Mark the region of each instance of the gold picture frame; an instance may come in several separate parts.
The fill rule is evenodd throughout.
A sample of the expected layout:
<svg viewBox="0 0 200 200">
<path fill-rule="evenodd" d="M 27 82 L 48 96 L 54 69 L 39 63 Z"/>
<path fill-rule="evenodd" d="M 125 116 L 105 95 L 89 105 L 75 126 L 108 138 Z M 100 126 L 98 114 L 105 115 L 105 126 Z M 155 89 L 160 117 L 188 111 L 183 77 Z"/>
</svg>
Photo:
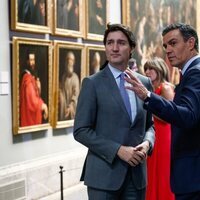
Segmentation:
<svg viewBox="0 0 200 200">
<path fill-rule="evenodd" d="M 86 71 L 87 75 L 91 75 L 99 71 L 101 66 L 105 63 L 106 59 L 105 48 L 103 45 L 86 45 L 87 59 L 86 63 L 87 61 L 86 67 L 87 65 L 87 69 Z"/>
<path fill-rule="evenodd" d="M 106 26 L 109 21 L 109 11 L 110 1 L 108 0 L 86 0 L 86 38 L 88 39 L 100 41 L 104 41 L 103 40 L 104 31 L 106 30 Z"/>
<path fill-rule="evenodd" d="M 13 115 L 13 131 L 14 135 L 30 132 L 33 132 L 43 130 L 50 128 L 51 120 L 51 116 L 52 86 L 52 45 L 51 41 L 46 40 L 32 39 L 27 38 L 13 37 L 13 42 L 12 55 L 13 59 L 12 74 L 12 93 Z"/>
<path fill-rule="evenodd" d="M 85 1 L 83 0 L 66 1 L 62 0 L 54 0 L 53 13 L 53 31 L 55 35 L 67 36 L 72 37 L 78 37 L 83 38 L 85 34 L 85 27 L 82 25 L 85 24 Z"/>
<path fill-rule="evenodd" d="M 54 71 L 53 92 L 54 96 L 53 111 L 53 128 L 59 128 L 72 127 L 74 122 L 74 117 L 76 109 L 77 101 L 80 90 L 81 82 L 86 73 L 85 70 L 85 49 L 83 44 L 73 43 L 72 42 L 54 41 Z"/>
<path fill-rule="evenodd" d="M 12 30 L 28 32 L 43 33 L 50 33 L 52 32 L 51 27 L 52 23 L 51 12 L 52 3 L 51 0 L 39 0 L 35 1 L 17 0 L 12 0 L 11 3 L 11 13 L 10 11 L 11 19 L 11 28 Z"/>
</svg>

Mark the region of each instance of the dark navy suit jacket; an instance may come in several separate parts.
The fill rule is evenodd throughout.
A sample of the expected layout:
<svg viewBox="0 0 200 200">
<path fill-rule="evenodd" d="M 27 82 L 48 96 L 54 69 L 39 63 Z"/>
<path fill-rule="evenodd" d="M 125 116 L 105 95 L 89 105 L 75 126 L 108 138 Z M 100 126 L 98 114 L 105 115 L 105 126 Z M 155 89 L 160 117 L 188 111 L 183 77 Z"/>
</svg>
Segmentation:
<svg viewBox="0 0 200 200">
<path fill-rule="evenodd" d="M 188 193 L 198 191 L 200 191 L 200 58 L 196 58 L 190 65 L 186 71 L 180 83 L 175 90 L 175 96 L 173 101 L 168 101 L 163 98 L 152 93 L 148 105 L 145 105 L 147 109 L 159 117 L 168 122 L 172 124 L 171 151 L 171 187 L 173 192 L 177 194 L 184 193 Z"/>
</svg>

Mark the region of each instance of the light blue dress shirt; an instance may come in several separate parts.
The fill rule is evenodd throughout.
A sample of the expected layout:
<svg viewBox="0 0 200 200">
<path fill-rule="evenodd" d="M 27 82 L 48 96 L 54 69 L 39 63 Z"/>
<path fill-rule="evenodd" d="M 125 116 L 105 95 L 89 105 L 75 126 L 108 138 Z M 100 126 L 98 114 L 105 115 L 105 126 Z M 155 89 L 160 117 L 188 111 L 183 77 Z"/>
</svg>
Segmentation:
<svg viewBox="0 0 200 200">
<path fill-rule="evenodd" d="M 137 113 L 136 100 L 135 93 L 132 91 L 127 89 L 126 91 L 127 91 L 129 97 L 131 108 L 132 121 L 134 121 L 135 118 Z M 108 65 L 108 66 L 112 73 L 119 88 L 120 80 L 120 74 L 123 72 L 113 67 L 109 64 Z M 126 86 L 131 85 L 125 81 L 125 85 L 128 85 Z"/>
</svg>

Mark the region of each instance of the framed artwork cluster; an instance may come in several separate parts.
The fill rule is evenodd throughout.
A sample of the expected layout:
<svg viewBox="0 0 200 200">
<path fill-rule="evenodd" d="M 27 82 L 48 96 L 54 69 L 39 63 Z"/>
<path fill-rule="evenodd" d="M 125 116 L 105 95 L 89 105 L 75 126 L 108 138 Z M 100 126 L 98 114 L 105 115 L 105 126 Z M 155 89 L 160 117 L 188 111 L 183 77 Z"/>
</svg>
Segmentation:
<svg viewBox="0 0 200 200">
<path fill-rule="evenodd" d="M 103 35 L 109 19 L 109 0 L 12 0 L 10 3 L 10 13 L 11 31 L 19 32 L 23 33 L 23 37 L 13 36 L 12 41 L 12 75 L 13 131 L 14 135 L 48 129 L 49 128 L 63 128 L 73 126 L 77 100 L 80 91 L 81 83 L 83 78 L 97 72 L 102 64 L 106 61 L 104 46 L 102 45 Z M 181 1 L 169 0 L 162 1 L 158 0 L 151 1 L 147 0 L 121 0 L 122 12 L 122 23 L 131 27 L 137 39 L 137 46 L 133 56 L 137 62 L 137 66 L 142 73 L 141 67 L 150 56 L 157 56 L 164 57 L 161 41 L 161 31 L 163 26 L 172 22 L 179 21 L 185 22 L 194 26 L 199 33 L 200 26 L 196 25 L 199 15 L 200 0 Z M 43 35 L 45 39 L 35 39 L 32 35 Z"/>
<path fill-rule="evenodd" d="M 14 0 L 10 2 L 11 4 L 11 31 L 21 32 L 22 36 L 12 36 L 12 74 L 13 130 L 14 135 L 43 130 L 51 128 L 64 128 L 73 126 L 78 96 L 80 91 L 81 83 L 83 78 L 97 72 L 106 60 L 103 44 L 102 46 L 103 35 L 108 19 L 108 12 L 109 4 L 107 0 Z M 79 42 L 79 38 L 89 40 L 90 44 Z M 45 40 L 37 36 L 31 37 L 36 34 L 44 35 Z M 97 41 L 94 45 L 92 41 Z M 77 41 L 73 42 L 76 37 Z M 46 35 L 49 35 L 46 40 Z"/>
<path fill-rule="evenodd" d="M 54 41 L 19 37 L 13 37 L 12 59 L 13 61 L 12 71 L 13 121 L 13 130 L 14 134 L 18 134 L 37 131 L 47 129 L 51 127 L 56 128 L 62 128 L 74 126 L 73 125 L 78 96 L 80 91 L 81 83 L 82 79 L 97 72 L 106 59 L 103 45 L 88 45 L 65 41 L 55 40 Z"/>
<path fill-rule="evenodd" d="M 104 31 L 108 22 L 109 16 L 109 0 L 11 0 L 11 29 L 13 30 L 30 32 L 39 33 L 48 33 L 53 35 L 57 35 L 73 37 L 80 37 L 85 39 L 89 39 L 93 40 L 102 41 Z"/>
</svg>

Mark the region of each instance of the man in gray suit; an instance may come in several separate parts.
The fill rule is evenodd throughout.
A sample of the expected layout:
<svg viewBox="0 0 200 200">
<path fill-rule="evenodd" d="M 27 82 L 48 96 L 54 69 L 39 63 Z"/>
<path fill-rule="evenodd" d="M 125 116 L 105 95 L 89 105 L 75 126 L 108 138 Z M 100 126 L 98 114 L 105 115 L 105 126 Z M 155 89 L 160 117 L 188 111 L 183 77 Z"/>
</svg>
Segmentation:
<svg viewBox="0 0 200 200">
<path fill-rule="evenodd" d="M 81 180 L 83 180 L 88 189 L 88 195 L 90 200 L 145 200 L 146 176 L 146 157 L 151 151 L 154 144 L 154 129 L 151 114 L 143 109 L 143 102 L 131 91 L 126 91 L 124 85 L 121 88 L 121 82 L 124 81 L 122 74 L 126 70 L 130 56 L 136 45 L 135 37 L 128 27 L 118 24 L 108 24 L 104 36 L 104 43 L 106 51 L 106 56 L 108 61 L 105 65 L 103 69 L 95 74 L 85 78 L 82 83 L 82 88 L 79 96 L 74 126 L 74 136 L 76 140 L 84 145 L 88 148 L 88 153 L 84 165 Z M 149 79 L 135 72 L 135 74 L 148 89 L 153 90 Z M 127 110 L 120 90 L 124 90 L 128 97 L 130 112 L 129 114 Z"/>
</svg>

